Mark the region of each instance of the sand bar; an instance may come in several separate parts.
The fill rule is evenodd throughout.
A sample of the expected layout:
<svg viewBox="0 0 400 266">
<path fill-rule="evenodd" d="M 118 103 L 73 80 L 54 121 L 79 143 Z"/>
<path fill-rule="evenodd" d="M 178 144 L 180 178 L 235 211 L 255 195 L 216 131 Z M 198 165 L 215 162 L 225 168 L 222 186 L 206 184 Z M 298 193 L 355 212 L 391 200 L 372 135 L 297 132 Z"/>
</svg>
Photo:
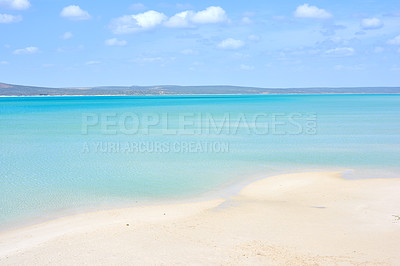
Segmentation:
<svg viewBox="0 0 400 266">
<path fill-rule="evenodd" d="M 214 264 L 225 265 L 400 265 L 400 179 L 380 179 L 344 180 L 338 172 L 312 172 L 273 176 L 251 183 L 238 194 L 229 198 L 201 202 L 138 207 L 101 211 L 60 218 L 36 225 L 0 233 L 0 265 L 45 265 L 49 264 L 66 265 L 82 264 L 109 265 L 131 264 L 172 265 Z"/>
</svg>

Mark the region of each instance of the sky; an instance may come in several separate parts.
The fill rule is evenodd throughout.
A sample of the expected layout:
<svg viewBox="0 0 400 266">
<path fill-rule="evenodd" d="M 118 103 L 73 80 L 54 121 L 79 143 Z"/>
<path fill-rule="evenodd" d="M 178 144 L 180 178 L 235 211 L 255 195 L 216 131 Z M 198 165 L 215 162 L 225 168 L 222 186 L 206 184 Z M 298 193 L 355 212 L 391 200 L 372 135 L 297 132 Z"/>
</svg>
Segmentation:
<svg viewBox="0 0 400 266">
<path fill-rule="evenodd" d="M 318 1 L 272 1 L 258 0 L 236 1 L 165 1 L 161 0 L 136 2 L 131 1 L 27 0 L 0 0 L 0 82 L 36 86 L 63 87 L 80 87 L 120 85 L 229 85 L 265 87 L 269 88 L 306 87 L 400 86 L 400 2 L 396 0 Z"/>
</svg>

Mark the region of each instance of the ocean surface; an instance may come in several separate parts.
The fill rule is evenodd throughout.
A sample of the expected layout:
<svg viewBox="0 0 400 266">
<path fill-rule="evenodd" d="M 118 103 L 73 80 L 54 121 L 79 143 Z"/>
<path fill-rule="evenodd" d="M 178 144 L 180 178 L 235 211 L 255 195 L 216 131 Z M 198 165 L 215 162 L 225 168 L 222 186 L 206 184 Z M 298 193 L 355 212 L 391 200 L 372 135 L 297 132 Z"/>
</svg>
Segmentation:
<svg viewBox="0 0 400 266">
<path fill-rule="evenodd" d="M 84 97 L 2 97 L 0 103 L 0 228 L 40 218 L 52 217 L 58 214 L 148 202 L 161 202 L 199 197 L 207 193 L 211 195 L 233 184 L 253 178 L 281 173 L 306 171 L 337 170 L 345 171 L 345 178 L 385 178 L 400 177 L 400 95 L 237 95 L 233 96 L 142 96 Z"/>
</svg>

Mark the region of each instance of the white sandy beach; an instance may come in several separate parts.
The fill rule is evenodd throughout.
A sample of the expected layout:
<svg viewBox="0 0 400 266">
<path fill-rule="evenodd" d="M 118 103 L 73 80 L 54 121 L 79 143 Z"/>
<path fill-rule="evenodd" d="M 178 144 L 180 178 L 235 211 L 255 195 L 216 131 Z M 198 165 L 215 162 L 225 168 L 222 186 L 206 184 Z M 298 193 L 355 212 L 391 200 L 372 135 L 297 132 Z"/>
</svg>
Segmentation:
<svg viewBox="0 0 400 266">
<path fill-rule="evenodd" d="M 195 264 L 242 265 L 400 265 L 400 257 L 400 179 L 343 180 L 338 172 L 314 172 L 274 176 L 251 183 L 237 195 L 230 198 L 202 202 L 128 208 L 95 212 L 66 217 L 0 234 L 0 265 L 83 265 L 122 265 L 126 264 L 145 265 L 191 265 Z"/>
</svg>

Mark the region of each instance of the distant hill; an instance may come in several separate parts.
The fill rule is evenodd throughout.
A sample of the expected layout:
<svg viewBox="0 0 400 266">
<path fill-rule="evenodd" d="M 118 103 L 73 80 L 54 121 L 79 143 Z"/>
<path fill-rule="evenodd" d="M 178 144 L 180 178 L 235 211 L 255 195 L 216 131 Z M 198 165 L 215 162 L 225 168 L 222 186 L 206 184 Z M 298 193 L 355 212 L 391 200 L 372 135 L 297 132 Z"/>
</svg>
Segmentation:
<svg viewBox="0 0 400 266">
<path fill-rule="evenodd" d="M 54 88 L 29 86 L 0 83 L 0 96 L 50 96 L 99 95 L 190 95 L 213 94 L 387 94 L 400 93 L 400 87 L 378 87 L 320 88 L 263 88 L 251 87 L 229 86 L 178 86 L 172 85 L 150 86 L 113 86 L 95 87 L 73 88 Z"/>
</svg>

